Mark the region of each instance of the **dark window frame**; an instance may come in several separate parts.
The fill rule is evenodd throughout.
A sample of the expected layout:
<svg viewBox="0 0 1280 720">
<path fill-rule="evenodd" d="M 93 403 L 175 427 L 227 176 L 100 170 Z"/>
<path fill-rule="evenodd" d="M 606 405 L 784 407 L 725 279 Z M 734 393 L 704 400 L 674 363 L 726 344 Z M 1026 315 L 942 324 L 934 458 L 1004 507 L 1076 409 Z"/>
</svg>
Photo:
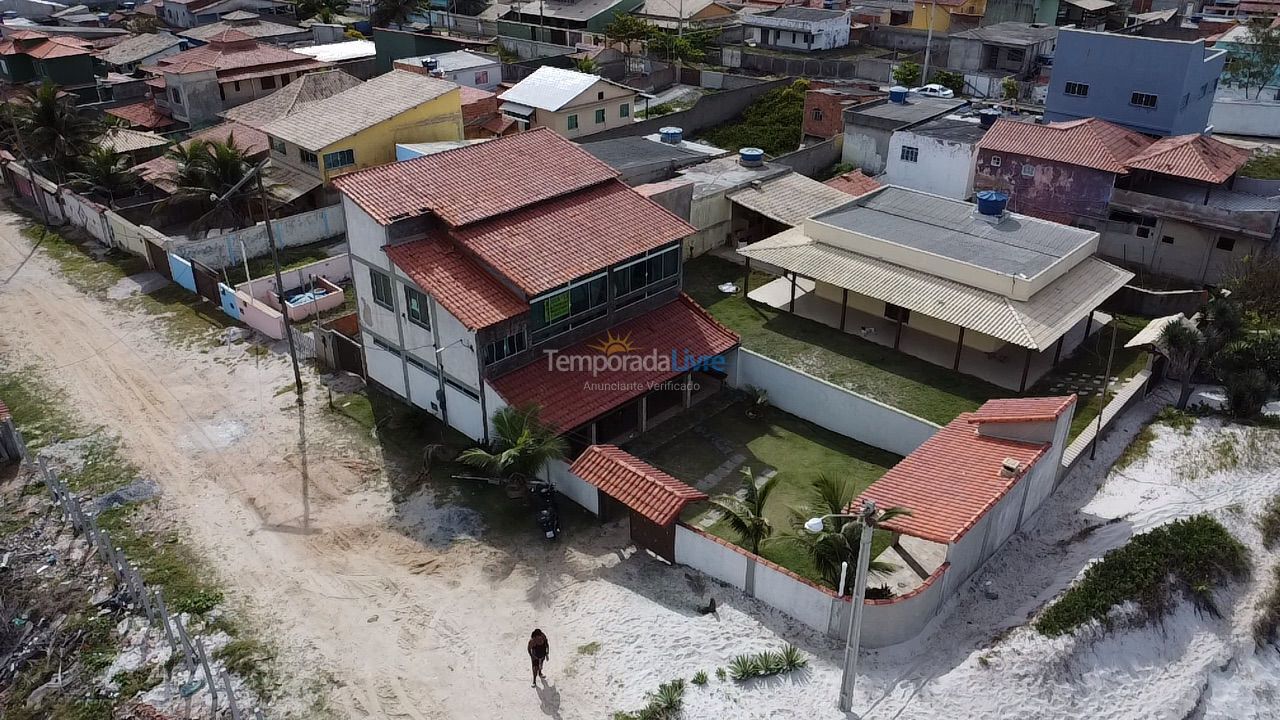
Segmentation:
<svg viewBox="0 0 1280 720">
<path fill-rule="evenodd" d="M 431 331 L 429 296 L 408 284 L 404 285 L 406 318 L 412 323 L 426 330 Z"/>
<path fill-rule="evenodd" d="M 371 293 L 374 303 L 389 310 L 394 311 L 394 288 L 391 276 L 387 274 L 374 269 L 370 268 Z M 381 283 L 385 283 L 385 288 Z"/>
</svg>

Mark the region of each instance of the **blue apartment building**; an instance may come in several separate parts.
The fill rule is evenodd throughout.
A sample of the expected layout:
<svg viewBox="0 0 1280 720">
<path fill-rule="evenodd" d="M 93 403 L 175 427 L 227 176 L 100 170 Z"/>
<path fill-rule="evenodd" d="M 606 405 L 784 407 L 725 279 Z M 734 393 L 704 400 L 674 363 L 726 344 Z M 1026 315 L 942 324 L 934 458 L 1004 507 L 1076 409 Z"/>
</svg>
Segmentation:
<svg viewBox="0 0 1280 720">
<path fill-rule="evenodd" d="M 1226 51 L 1205 47 L 1203 40 L 1183 41 L 1121 35 L 1063 28 L 1058 35 L 1052 74 L 1047 93 L 1045 117 L 1046 121 L 1066 121 L 1095 117 L 1150 135 L 1164 136 L 1200 133 L 1206 129 L 1215 91 L 1225 63 Z"/>
</svg>

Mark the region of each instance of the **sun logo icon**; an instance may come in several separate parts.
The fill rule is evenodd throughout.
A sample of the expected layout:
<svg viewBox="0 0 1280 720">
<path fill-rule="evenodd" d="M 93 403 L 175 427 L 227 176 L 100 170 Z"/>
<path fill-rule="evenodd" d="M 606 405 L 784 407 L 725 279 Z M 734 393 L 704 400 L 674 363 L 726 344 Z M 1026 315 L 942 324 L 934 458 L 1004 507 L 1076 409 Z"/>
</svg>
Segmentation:
<svg viewBox="0 0 1280 720">
<path fill-rule="evenodd" d="M 589 348 L 600 352 L 607 356 L 620 353 L 631 352 L 635 350 L 634 346 L 630 343 L 630 334 L 623 336 L 615 336 L 610 330 L 604 338 L 595 344 L 588 346 Z"/>
</svg>

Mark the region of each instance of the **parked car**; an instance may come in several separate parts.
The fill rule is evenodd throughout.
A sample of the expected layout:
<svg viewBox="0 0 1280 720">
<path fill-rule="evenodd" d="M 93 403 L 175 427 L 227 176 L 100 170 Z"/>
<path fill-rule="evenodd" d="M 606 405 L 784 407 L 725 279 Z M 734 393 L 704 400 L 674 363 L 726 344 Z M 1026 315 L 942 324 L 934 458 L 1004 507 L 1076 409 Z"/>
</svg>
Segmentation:
<svg viewBox="0 0 1280 720">
<path fill-rule="evenodd" d="M 939 84 L 931 83 L 923 86 L 911 89 L 910 92 L 914 94 L 918 94 L 930 97 L 943 98 L 953 98 L 955 94 L 953 90 Z"/>
</svg>

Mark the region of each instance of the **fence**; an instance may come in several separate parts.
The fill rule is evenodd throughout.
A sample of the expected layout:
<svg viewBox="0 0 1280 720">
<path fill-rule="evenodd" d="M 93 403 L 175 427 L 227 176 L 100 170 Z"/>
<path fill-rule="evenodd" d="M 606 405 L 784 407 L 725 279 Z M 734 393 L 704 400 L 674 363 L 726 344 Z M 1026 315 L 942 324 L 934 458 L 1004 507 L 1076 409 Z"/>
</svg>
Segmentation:
<svg viewBox="0 0 1280 720">
<path fill-rule="evenodd" d="M 254 708 L 252 716 L 241 710 L 235 689 L 225 671 L 215 674 L 212 670 L 209 656 L 200 637 L 193 638 L 185 626 L 180 615 L 169 614 L 161 589 L 149 589 L 139 573 L 112 541 L 108 533 L 99 527 L 93 514 L 86 514 L 75 496 L 53 470 L 49 468 L 42 456 L 36 462 L 42 480 L 77 534 L 83 534 L 103 562 L 109 566 L 116 578 L 119 591 L 129 600 L 131 609 L 142 609 L 150 626 L 161 630 L 174 655 L 181 657 L 188 682 L 173 686 L 172 670 L 166 679 L 170 692 L 180 692 L 180 687 L 190 685 L 202 674 L 208 694 L 211 717 L 219 717 L 220 707 L 229 710 L 232 720 L 264 719 L 261 710 Z M 225 706 L 219 704 L 225 700 Z"/>
<path fill-rule="evenodd" d="M 172 240 L 165 246 L 168 251 L 178 253 L 190 260 L 198 261 L 214 269 L 220 269 L 243 261 L 244 257 L 253 258 L 270 253 L 265 223 L 260 221 L 252 227 L 197 241 L 182 241 Z M 340 204 L 273 220 L 272 225 L 278 249 L 308 244 L 345 234 L 345 217 Z"/>
<path fill-rule="evenodd" d="M 845 389 L 741 347 L 730 373 L 730 384 L 736 387 L 751 385 L 767 390 L 770 403 L 780 409 L 847 437 L 905 456 L 921 445 L 940 428 L 936 424 Z"/>
</svg>

